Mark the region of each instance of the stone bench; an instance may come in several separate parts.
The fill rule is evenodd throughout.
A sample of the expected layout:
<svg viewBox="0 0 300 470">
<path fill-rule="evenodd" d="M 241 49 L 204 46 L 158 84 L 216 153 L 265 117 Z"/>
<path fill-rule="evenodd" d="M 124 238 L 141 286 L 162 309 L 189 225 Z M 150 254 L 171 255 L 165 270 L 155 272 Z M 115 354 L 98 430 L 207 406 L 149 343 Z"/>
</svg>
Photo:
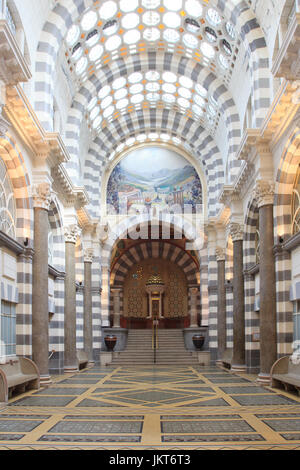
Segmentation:
<svg viewBox="0 0 300 470">
<path fill-rule="evenodd" d="M 87 353 L 83 350 L 77 350 L 77 356 L 78 366 L 79 370 L 80 370 L 87 367 L 88 363 L 89 362 Z"/>
<path fill-rule="evenodd" d="M 283 387 L 287 391 L 297 391 L 300 396 L 300 364 L 294 364 L 291 360 L 291 356 L 284 356 L 274 363 L 271 372 L 271 387 Z"/>
<path fill-rule="evenodd" d="M 233 350 L 231 349 L 226 349 L 224 352 L 223 358 L 220 361 L 224 366 L 225 367 L 229 369 L 231 368 L 233 355 Z"/>
<path fill-rule="evenodd" d="M 27 390 L 38 389 L 40 388 L 40 376 L 38 368 L 34 362 L 27 358 L 19 357 L 15 357 L 8 361 L 4 364 L 0 364 L 0 402 L 7 402 L 9 397 L 15 391 L 23 393 Z"/>
</svg>

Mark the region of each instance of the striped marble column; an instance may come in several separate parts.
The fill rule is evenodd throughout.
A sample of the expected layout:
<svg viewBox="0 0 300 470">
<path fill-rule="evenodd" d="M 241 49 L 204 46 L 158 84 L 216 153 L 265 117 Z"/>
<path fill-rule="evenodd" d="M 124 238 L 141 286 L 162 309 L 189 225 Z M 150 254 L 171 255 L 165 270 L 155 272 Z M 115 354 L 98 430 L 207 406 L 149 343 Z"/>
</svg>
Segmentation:
<svg viewBox="0 0 300 470">
<path fill-rule="evenodd" d="M 93 249 L 90 248 L 85 250 L 84 255 L 84 349 L 88 356 L 89 363 L 94 363 L 93 352 L 93 342 L 92 319 L 92 273 L 93 253 Z"/>
<path fill-rule="evenodd" d="M 64 227 L 65 239 L 65 267 L 66 271 L 65 284 L 65 319 L 64 326 L 65 330 L 64 355 L 64 368 L 65 372 L 73 372 L 78 370 L 78 366 L 76 354 L 76 290 L 75 267 L 75 246 L 80 230 L 77 225 L 72 225 L 70 226 Z"/>
<path fill-rule="evenodd" d="M 32 312 L 32 357 L 38 368 L 40 373 L 40 382 L 42 386 L 48 386 L 51 382 L 51 378 L 49 374 L 49 321 L 48 294 L 48 229 L 48 212 L 50 208 L 51 196 L 51 185 L 46 182 L 32 187 L 32 193 L 34 204 L 34 245 L 33 268 Z"/>
<path fill-rule="evenodd" d="M 233 243 L 233 356 L 231 369 L 236 372 L 242 372 L 246 371 L 245 358 L 245 317 L 244 294 L 243 253 L 243 239 L 244 235 L 243 226 L 237 223 L 230 223 L 230 232 Z"/>
<path fill-rule="evenodd" d="M 217 325 L 218 331 L 218 361 L 222 361 L 226 347 L 226 298 L 225 275 L 225 253 L 222 248 L 218 247 L 216 250 L 216 256 L 218 268 L 218 311 L 217 315 L 218 321 Z"/>
<path fill-rule="evenodd" d="M 272 366 L 277 358 L 277 343 L 276 320 L 276 289 L 275 260 L 273 251 L 274 243 L 274 224 L 273 215 L 274 193 L 274 184 L 262 180 L 258 180 L 254 193 L 256 199 L 258 203 L 259 212 L 260 256 L 260 371 L 257 381 L 264 384 L 270 384 L 270 373 Z"/>
<path fill-rule="evenodd" d="M 121 301 L 120 297 L 121 293 L 121 289 L 118 289 L 114 288 L 113 290 L 112 288 L 113 300 L 113 328 L 120 328 L 120 309 Z"/>
</svg>

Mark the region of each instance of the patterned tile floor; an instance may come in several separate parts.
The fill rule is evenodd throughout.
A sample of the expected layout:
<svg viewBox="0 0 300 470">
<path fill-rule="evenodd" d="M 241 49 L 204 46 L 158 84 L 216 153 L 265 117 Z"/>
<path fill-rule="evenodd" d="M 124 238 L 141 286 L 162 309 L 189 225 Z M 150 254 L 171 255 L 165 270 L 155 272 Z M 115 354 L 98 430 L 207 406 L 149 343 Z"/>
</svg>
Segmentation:
<svg viewBox="0 0 300 470">
<path fill-rule="evenodd" d="M 140 368 L 121 367 L 109 368 L 94 367 L 72 375 L 56 377 L 52 386 L 48 388 L 29 392 L 12 398 L 8 405 L 0 409 L 0 449 L 109 449 L 113 450 L 141 449 L 167 450 L 224 449 L 300 449 L 300 398 L 295 394 L 257 386 L 248 375 L 235 375 L 220 368 L 188 367 L 146 367 Z"/>
</svg>

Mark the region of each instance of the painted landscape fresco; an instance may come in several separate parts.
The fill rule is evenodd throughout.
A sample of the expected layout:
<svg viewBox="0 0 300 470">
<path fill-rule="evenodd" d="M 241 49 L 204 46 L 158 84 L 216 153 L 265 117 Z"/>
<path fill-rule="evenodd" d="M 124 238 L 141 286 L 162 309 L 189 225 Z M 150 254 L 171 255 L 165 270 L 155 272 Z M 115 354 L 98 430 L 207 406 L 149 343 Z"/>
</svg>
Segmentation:
<svg viewBox="0 0 300 470">
<path fill-rule="evenodd" d="M 134 151 L 128 155 L 116 166 L 111 175 L 108 183 L 107 194 L 107 203 L 112 206 L 117 213 L 134 213 L 141 212 L 142 210 L 166 212 L 175 207 L 183 209 L 184 205 L 190 205 L 194 213 L 196 209 L 196 206 L 202 204 L 202 189 L 199 177 L 193 166 L 184 158 L 176 153 L 157 147 L 148 147 L 150 148 L 141 149 Z"/>
</svg>

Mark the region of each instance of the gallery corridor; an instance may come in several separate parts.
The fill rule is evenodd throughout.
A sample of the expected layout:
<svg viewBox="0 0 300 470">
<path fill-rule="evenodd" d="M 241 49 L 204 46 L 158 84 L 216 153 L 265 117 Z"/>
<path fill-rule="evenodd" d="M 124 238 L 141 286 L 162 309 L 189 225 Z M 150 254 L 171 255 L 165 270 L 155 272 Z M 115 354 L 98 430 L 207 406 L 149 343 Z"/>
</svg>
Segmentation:
<svg viewBox="0 0 300 470">
<path fill-rule="evenodd" d="M 250 376 L 235 375 L 217 367 L 144 367 L 140 369 L 127 367 L 104 368 L 94 367 L 75 374 L 56 377 L 49 388 L 33 391 L 13 397 L 7 406 L 0 409 L 0 450 L 11 449 L 108 449 L 129 450 L 156 449 L 160 450 L 233 449 L 300 449 L 300 398 L 296 395 L 278 389 L 262 388 L 256 385 Z"/>
</svg>

